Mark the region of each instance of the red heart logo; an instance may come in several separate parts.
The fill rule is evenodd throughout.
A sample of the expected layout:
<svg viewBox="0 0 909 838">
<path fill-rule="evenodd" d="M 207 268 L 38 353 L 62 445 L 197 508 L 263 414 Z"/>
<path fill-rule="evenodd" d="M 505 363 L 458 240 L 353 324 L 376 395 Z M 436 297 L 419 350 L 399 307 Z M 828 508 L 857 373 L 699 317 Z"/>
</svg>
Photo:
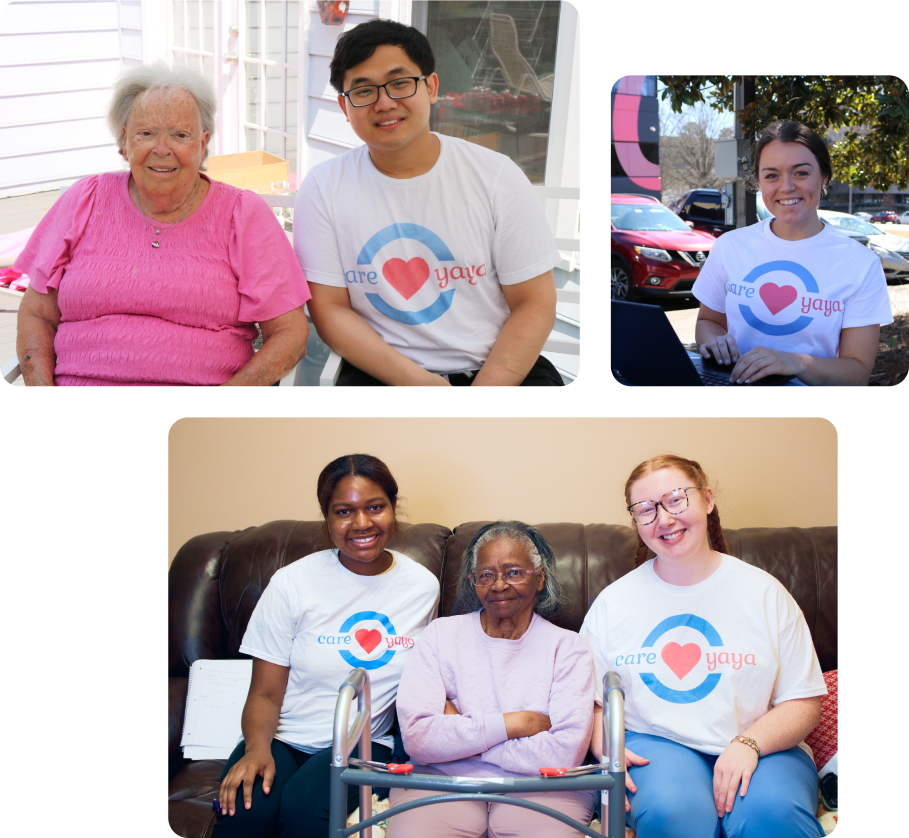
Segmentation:
<svg viewBox="0 0 909 838">
<path fill-rule="evenodd" d="M 378 646 L 382 639 L 381 633 L 377 630 L 360 629 L 355 634 L 355 638 L 368 655 L 371 652 Z"/>
<path fill-rule="evenodd" d="M 407 261 L 397 258 L 390 259 L 383 265 L 382 272 L 386 280 L 407 300 L 417 293 L 429 277 L 429 267 L 426 261 L 418 256 Z"/>
<path fill-rule="evenodd" d="M 761 285 L 759 295 L 773 316 L 787 307 L 795 301 L 797 297 L 797 291 L 795 287 L 791 286 L 778 286 L 770 281 Z"/>
<path fill-rule="evenodd" d="M 663 647 L 661 654 L 664 661 L 680 680 L 688 674 L 700 660 L 701 654 L 700 646 L 692 642 L 681 647 L 678 643 L 670 642 Z"/>
</svg>

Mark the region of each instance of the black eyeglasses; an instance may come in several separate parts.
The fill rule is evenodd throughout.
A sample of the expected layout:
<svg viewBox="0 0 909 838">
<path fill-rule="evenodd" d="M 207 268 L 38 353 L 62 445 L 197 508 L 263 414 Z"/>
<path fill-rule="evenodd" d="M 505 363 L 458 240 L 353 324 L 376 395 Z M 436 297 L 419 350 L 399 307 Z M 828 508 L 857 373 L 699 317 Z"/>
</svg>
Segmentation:
<svg viewBox="0 0 909 838">
<path fill-rule="evenodd" d="M 665 494 L 657 501 L 647 500 L 639 502 L 627 507 L 635 523 L 643 525 L 651 523 L 657 517 L 657 507 L 662 506 L 666 512 L 671 515 L 680 513 L 688 508 L 689 500 L 687 494 L 688 489 L 700 489 L 701 487 L 692 486 L 673 490 Z"/>
<path fill-rule="evenodd" d="M 354 88 L 341 94 L 347 98 L 353 107 L 364 107 L 375 103 L 379 98 L 379 90 L 385 89 L 387 96 L 394 100 L 412 97 L 416 93 L 418 81 L 427 79 L 425 75 L 415 77 L 402 77 L 381 85 L 366 85 Z"/>
</svg>

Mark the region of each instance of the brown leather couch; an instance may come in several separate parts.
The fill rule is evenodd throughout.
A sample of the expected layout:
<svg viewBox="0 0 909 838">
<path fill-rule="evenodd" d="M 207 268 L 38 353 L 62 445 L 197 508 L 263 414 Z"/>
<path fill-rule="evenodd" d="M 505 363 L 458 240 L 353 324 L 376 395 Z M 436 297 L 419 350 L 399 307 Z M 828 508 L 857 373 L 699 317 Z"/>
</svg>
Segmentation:
<svg viewBox="0 0 909 838">
<path fill-rule="evenodd" d="M 283 520 L 241 531 L 210 533 L 193 538 L 180 549 L 169 570 L 169 821 L 174 833 L 189 838 L 210 837 L 215 822 L 211 801 L 215 798 L 224 761 L 184 761 L 179 746 L 187 687 L 188 667 L 197 659 L 235 658 L 253 608 L 275 570 L 324 547 L 321 523 Z M 805 615 L 823 671 L 837 669 L 837 527 L 815 528 L 758 528 L 725 531 L 730 554 L 771 573 L 791 592 Z M 555 551 L 560 577 L 573 606 L 556 622 L 567 629 L 578 630 L 590 605 L 603 588 L 633 568 L 634 535 L 627 525 L 554 523 L 536 525 Z M 470 522 L 451 530 L 434 524 L 405 525 L 408 542 L 403 552 L 439 576 L 442 590 L 441 615 L 451 614 L 460 562 L 471 538 L 485 522 Z"/>
</svg>

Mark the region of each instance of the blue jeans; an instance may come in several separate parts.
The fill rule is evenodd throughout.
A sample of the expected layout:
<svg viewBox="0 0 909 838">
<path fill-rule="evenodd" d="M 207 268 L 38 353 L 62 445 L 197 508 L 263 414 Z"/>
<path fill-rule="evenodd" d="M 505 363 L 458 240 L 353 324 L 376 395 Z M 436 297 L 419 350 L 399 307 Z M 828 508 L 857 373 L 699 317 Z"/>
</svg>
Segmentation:
<svg viewBox="0 0 909 838">
<path fill-rule="evenodd" d="M 635 830 L 639 838 L 818 838 L 825 835 L 816 818 L 818 778 L 816 767 L 807 753 L 797 747 L 762 757 L 752 777 L 745 797 L 736 795 L 732 810 L 719 819 L 713 797 L 713 769 L 718 756 L 702 753 L 661 737 L 626 731 L 626 749 L 650 760 L 648 765 L 627 767 L 638 791 L 627 795 L 632 809 L 626 816 L 626 825 Z"/>
</svg>

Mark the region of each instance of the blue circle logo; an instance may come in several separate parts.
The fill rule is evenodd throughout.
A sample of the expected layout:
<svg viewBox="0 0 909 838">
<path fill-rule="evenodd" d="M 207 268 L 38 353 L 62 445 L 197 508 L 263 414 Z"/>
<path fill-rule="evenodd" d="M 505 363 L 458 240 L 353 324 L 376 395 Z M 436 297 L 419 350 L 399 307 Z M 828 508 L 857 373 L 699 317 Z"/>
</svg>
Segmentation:
<svg viewBox="0 0 909 838">
<path fill-rule="evenodd" d="M 651 672 L 640 672 L 640 676 L 644 684 L 658 697 L 666 701 L 677 704 L 689 704 L 703 699 L 713 691 L 719 682 L 721 676 L 717 673 L 710 674 L 697 686 L 688 690 L 676 690 L 665 685 Z M 665 619 L 654 628 L 642 644 L 642 648 L 652 648 L 655 642 L 664 634 L 672 629 L 683 626 L 691 628 L 702 634 L 711 646 L 724 646 L 720 636 L 713 626 L 704 619 L 691 614 L 682 614 Z M 681 660 L 677 663 L 672 660 L 668 660 L 664 649 L 663 658 L 681 679 L 677 666 L 685 667 L 684 675 L 693 667 L 693 663 L 689 666 Z M 679 647 L 679 654 L 683 656 L 685 647 Z M 677 647 L 679 644 L 666 644 Z"/>
<path fill-rule="evenodd" d="M 749 305 L 739 303 L 739 310 L 743 318 L 748 325 L 764 334 L 771 336 L 787 336 L 803 330 L 813 322 L 813 318 L 803 315 L 785 324 L 776 324 L 768 323 L 760 318 Z M 812 274 L 800 264 L 786 260 L 776 260 L 754 267 L 742 281 L 753 285 L 755 280 L 768 273 L 777 271 L 792 274 L 802 282 L 807 292 L 819 293 L 819 286 Z M 798 291 L 794 286 L 789 285 L 779 286 L 769 281 L 761 287 L 759 295 L 773 316 L 786 308 L 797 299 Z"/>
<path fill-rule="evenodd" d="M 391 242 L 403 239 L 418 241 L 428 248 L 438 261 L 454 261 L 454 256 L 441 238 L 429 229 L 417 224 L 406 223 L 389 225 L 372 236 L 361 249 L 357 259 L 357 265 L 371 265 L 381 249 Z M 417 325 L 429 323 L 439 318 L 451 307 L 456 288 L 442 291 L 430 306 L 418 311 L 410 311 L 397 308 L 391 305 L 378 294 L 373 292 L 365 292 L 365 297 L 377 311 L 395 321 L 407 325 Z M 407 261 L 396 258 L 387 260 L 382 267 L 381 273 L 391 287 L 407 300 L 420 290 L 430 276 L 428 264 L 422 258 L 416 257 Z"/>
<path fill-rule="evenodd" d="M 378 612 L 370 611 L 363 611 L 354 614 L 344 621 L 340 629 L 340 634 L 352 634 L 358 646 L 368 655 L 383 642 L 382 632 L 377 629 L 364 626 L 356 630 L 355 625 L 368 621 L 379 621 L 389 636 L 395 636 L 396 632 L 393 625 L 387 616 Z M 345 648 L 338 652 L 344 660 L 353 668 L 361 667 L 367 670 L 377 669 L 389 663 L 394 656 L 396 650 L 390 649 L 378 658 L 370 659 L 362 659 L 357 657 Z"/>
</svg>

